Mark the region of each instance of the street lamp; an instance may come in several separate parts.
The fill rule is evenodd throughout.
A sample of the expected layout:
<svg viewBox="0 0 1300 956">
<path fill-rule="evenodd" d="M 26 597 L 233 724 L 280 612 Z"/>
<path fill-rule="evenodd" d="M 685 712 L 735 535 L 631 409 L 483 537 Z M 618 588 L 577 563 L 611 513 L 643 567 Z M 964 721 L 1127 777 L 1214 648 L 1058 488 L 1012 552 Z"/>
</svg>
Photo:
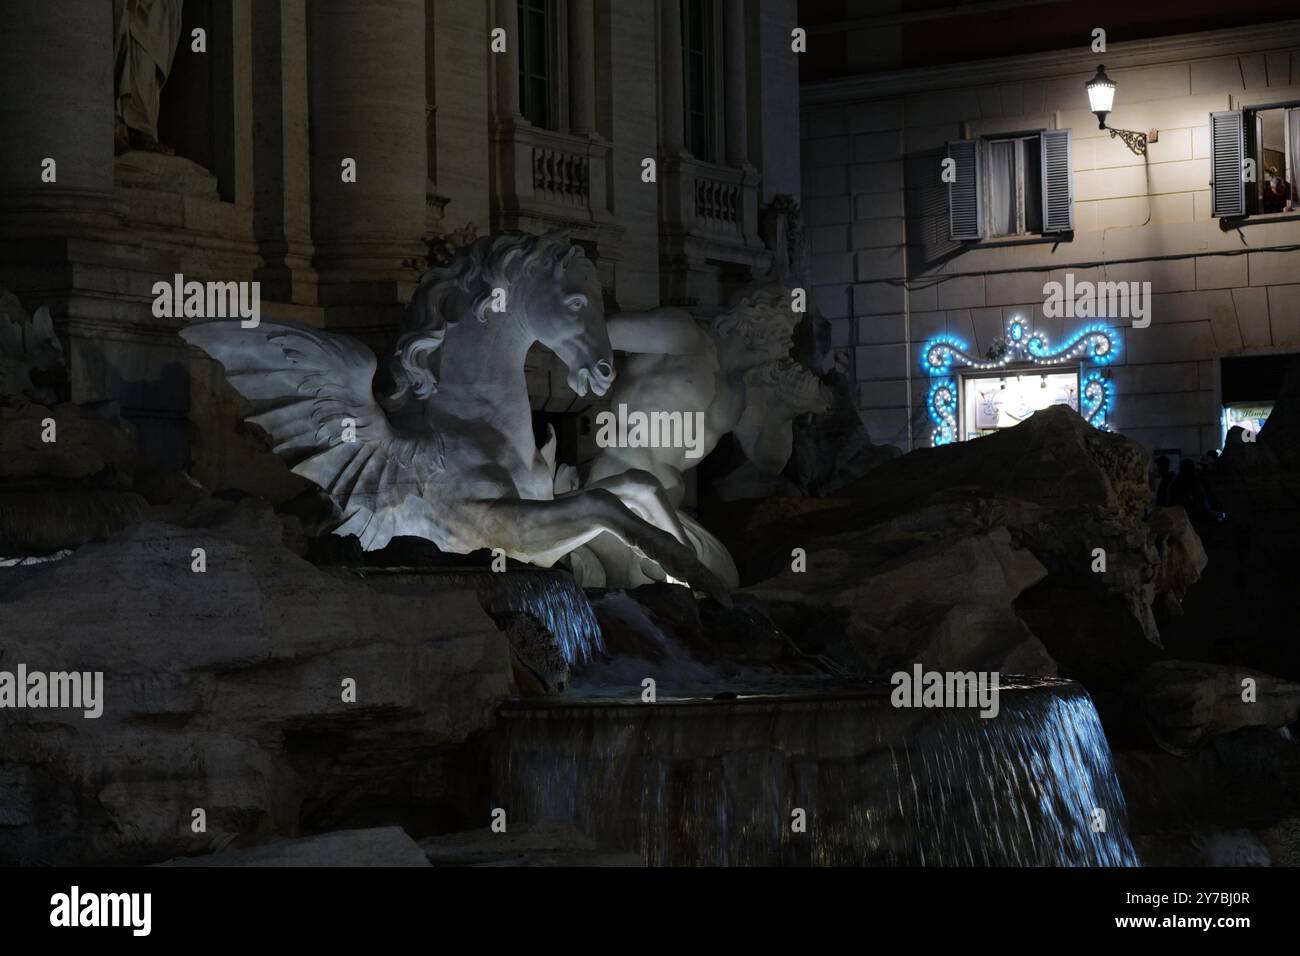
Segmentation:
<svg viewBox="0 0 1300 956">
<path fill-rule="evenodd" d="M 1091 109 L 1098 118 L 1099 128 L 1108 130 L 1112 138 L 1120 138 L 1130 150 L 1136 154 L 1145 156 L 1148 142 L 1158 142 L 1158 130 L 1151 130 L 1145 134 L 1134 131 L 1110 128 L 1106 126 L 1106 117 L 1112 109 L 1117 84 L 1106 75 L 1104 65 L 1099 67 L 1097 73 L 1085 84 Z"/>
</svg>

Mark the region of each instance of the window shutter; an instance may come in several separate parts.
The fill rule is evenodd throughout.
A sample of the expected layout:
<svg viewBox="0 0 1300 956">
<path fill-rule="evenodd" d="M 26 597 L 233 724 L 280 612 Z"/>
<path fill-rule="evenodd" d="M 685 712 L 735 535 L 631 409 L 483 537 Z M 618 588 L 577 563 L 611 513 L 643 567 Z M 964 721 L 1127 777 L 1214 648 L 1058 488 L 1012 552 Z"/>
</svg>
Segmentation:
<svg viewBox="0 0 1300 956">
<path fill-rule="evenodd" d="M 955 181 L 948 184 L 950 238 L 957 240 L 979 239 L 981 234 L 982 210 L 978 143 L 974 139 L 947 142 L 947 156 L 955 160 Z"/>
<path fill-rule="evenodd" d="M 1043 234 L 1058 233 L 1074 230 L 1071 129 L 1067 128 L 1056 130 L 1043 130 L 1040 135 Z"/>
<path fill-rule="evenodd" d="M 1243 164 L 1246 154 L 1244 113 L 1239 111 L 1214 112 L 1210 114 L 1212 174 L 1211 185 L 1211 215 L 1218 218 L 1243 216 L 1246 212 L 1246 192 L 1243 180 Z"/>
</svg>

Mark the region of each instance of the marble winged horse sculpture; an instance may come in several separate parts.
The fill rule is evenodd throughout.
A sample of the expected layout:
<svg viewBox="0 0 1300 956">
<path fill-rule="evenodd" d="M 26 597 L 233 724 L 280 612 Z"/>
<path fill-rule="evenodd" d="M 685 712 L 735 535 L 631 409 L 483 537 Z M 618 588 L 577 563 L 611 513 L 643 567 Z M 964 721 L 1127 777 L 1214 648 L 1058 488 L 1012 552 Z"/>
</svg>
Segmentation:
<svg viewBox="0 0 1300 956">
<path fill-rule="evenodd" d="M 605 532 L 664 567 L 672 577 L 699 589 L 721 592 L 721 585 L 676 533 L 675 511 L 657 480 L 645 472 L 629 471 L 563 495 L 554 493 L 554 439 L 537 448 L 523 367 L 530 347 L 539 341 L 565 362 L 570 386 L 578 395 L 606 393 L 614 378 L 613 357 L 603 315 L 601 289 L 592 264 L 562 236 L 485 236 L 425 275 L 406 311 L 399 340 L 388 364 L 391 382 L 375 393 L 376 355 L 355 339 L 295 324 L 266 321 L 247 329 L 237 320 L 195 322 L 180 334 L 221 363 L 231 384 L 254 404 L 253 422 L 270 434 L 275 452 L 292 462 L 292 470 L 326 491 L 338 510 L 335 534 L 356 536 L 365 550 L 380 549 L 398 534 L 422 537 L 453 553 L 498 547 L 512 558 L 545 566 Z"/>
</svg>

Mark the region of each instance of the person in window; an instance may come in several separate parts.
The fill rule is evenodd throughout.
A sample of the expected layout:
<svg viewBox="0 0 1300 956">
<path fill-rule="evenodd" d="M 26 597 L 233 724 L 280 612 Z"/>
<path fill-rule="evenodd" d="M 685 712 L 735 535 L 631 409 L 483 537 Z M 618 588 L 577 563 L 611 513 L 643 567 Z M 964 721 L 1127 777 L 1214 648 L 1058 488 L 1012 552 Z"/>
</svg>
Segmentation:
<svg viewBox="0 0 1300 956">
<path fill-rule="evenodd" d="M 1289 190 L 1278 174 L 1276 167 L 1268 167 L 1268 176 L 1263 187 L 1262 208 L 1265 213 L 1283 212 L 1287 203 Z"/>
</svg>

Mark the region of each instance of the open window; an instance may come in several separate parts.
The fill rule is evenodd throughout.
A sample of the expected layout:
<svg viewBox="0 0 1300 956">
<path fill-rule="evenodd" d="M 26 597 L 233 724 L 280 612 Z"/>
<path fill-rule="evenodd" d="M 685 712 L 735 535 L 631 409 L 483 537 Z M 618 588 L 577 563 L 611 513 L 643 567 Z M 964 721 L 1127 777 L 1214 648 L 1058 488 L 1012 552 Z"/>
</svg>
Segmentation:
<svg viewBox="0 0 1300 956">
<path fill-rule="evenodd" d="M 1291 212 L 1300 209 L 1300 103 L 1282 103 L 1210 114 L 1212 149 L 1212 214 L 1220 219 Z"/>
<path fill-rule="evenodd" d="M 948 184 L 950 237 L 955 240 L 994 239 L 1047 235 L 1072 231 L 1074 227 L 1070 129 L 1005 134 L 947 143 L 948 155 L 955 163 L 955 180 Z"/>
</svg>

